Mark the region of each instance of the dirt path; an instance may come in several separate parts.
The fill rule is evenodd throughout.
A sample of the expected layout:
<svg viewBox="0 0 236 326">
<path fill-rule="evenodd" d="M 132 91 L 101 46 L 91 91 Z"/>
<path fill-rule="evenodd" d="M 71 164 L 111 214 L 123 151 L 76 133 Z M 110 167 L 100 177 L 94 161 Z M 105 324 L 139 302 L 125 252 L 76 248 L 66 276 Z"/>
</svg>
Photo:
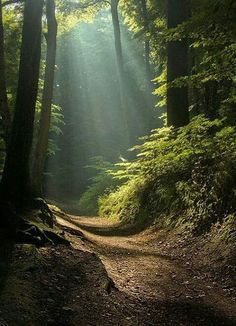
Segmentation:
<svg viewBox="0 0 236 326">
<path fill-rule="evenodd" d="M 87 322 L 82 325 L 183 325 L 236 325 L 236 309 L 235 302 L 227 296 L 224 290 L 215 282 L 211 281 L 192 269 L 191 262 L 181 262 L 170 256 L 163 255 L 160 249 L 153 245 L 141 234 L 135 235 L 130 234 L 130 230 L 121 228 L 116 224 L 97 218 L 87 218 L 71 216 L 71 222 L 58 218 L 59 223 L 67 227 L 83 232 L 88 240 L 85 245 L 73 235 L 68 236 L 75 249 L 84 249 L 98 254 L 106 269 L 119 291 L 115 291 L 112 295 L 112 305 L 116 305 L 117 315 L 115 321 L 111 318 L 109 322 L 105 319 L 93 323 Z M 108 305 L 106 312 L 114 315 L 112 308 Z"/>
</svg>

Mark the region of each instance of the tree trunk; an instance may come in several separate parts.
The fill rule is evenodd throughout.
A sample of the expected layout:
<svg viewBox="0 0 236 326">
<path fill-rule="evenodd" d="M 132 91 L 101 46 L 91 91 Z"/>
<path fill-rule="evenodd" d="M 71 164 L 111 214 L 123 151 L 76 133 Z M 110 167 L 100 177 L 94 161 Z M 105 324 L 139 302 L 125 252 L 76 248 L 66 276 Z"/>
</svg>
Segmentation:
<svg viewBox="0 0 236 326">
<path fill-rule="evenodd" d="M 148 85 L 152 87 L 153 86 L 151 82 L 152 78 L 151 68 L 150 61 L 150 41 L 146 34 L 145 36 L 144 52 L 145 58 L 146 74 L 148 82 Z M 143 24 L 145 32 L 146 33 L 150 32 L 149 31 L 149 22 L 148 18 L 147 5 L 146 0 L 140 0 L 141 10 L 141 12 L 143 20 Z"/>
<path fill-rule="evenodd" d="M 175 87 L 168 87 L 167 94 L 167 121 L 169 126 L 180 127 L 185 125 L 189 123 L 188 100 L 188 87 L 183 87 L 179 88 Z M 168 85 L 176 79 L 180 77 L 188 75 L 188 42 L 185 38 L 185 40 L 169 41 L 167 48 L 167 81 Z M 189 18 L 189 7 L 188 0 L 168 0 L 167 4 L 168 16 L 168 28 L 174 28 L 185 21 Z"/>
<path fill-rule="evenodd" d="M 217 92 L 218 88 L 218 83 L 215 81 L 209 81 L 205 84 L 204 91 L 204 112 L 206 116 L 210 119 L 212 119 L 216 118 L 217 112 L 218 96 Z"/>
<path fill-rule="evenodd" d="M 53 94 L 54 76 L 56 56 L 57 27 L 57 23 L 55 15 L 55 4 L 54 0 L 47 0 L 46 5 L 46 13 L 48 30 L 45 36 L 47 45 L 46 62 L 44 84 L 41 113 L 37 144 L 36 145 L 33 168 L 32 177 L 32 182 L 34 194 L 37 196 L 42 196 L 42 182 L 45 163 L 47 152 L 49 133 L 50 127 L 51 113 L 51 109 Z"/>
<path fill-rule="evenodd" d="M 4 38 L 3 20 L 2 9 L 2 0 L 0 0 L 0 115 L 1 115 L 4 134 L 4 139 L 7 146 L 10 131 L 11 123 L 11 117 L 8 103 L 7 94 L 6 82 L 5 65 L 5 59 Z"/>
<path fill-rule="evenodd" d="M 124 78 L 124 69 L 123 56 L 121 38 L 120 24 L 119 21 L 118 8 L 119 0 L 111 0 L 111 8 L 112 20 L 114 32 L 115 46 L 117 62 L 119 73 L 121 76 L 121 78 Z"/>
<path fill-rule="evenodd" d="M 131 119 L 128 112 L 128 97 L 127 88 L 130 86 L 127 83 L 125 73 L 123 57 L 120 26 L 118 10 L 119 0 L 111 0 L 111 11 L 113 27 L 114 33 L 115 47 L 118 70 L 120 89 L 120 101 L 122 118 L 124 122 L 123 124 L 124 128 L 124 133 L 123 131 L 124 138 L 123 142 L 125 148 L 129 148 L 131 146 L 130 125 Z"/>
<path fill-rule="evenodd" d="M 15 112 L 12 127 L 11 137 L 8 149 L 1 185 L 1 193 L 4 198 L 19 204 L 23 205 L 31 194 L 30 181 L 30 155 L 32 144 L 34 124 L 35 109 L 37 97 L 41 49 L 41 24 L 43 4 L 43 0 L 25 0 L 24 15 L 19 73 L 18 85 L 15 108 Z"/>
</svg>

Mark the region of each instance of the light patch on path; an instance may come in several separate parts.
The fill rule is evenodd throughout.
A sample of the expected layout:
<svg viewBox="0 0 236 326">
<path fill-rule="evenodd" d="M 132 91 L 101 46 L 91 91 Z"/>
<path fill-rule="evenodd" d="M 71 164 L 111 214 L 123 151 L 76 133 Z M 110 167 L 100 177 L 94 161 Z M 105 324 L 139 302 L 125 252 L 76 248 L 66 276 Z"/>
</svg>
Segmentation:
<svg viewBox="0 0 236 326">
<path fill-rule="evenodd" d="M 222 288 L 217 284 L 213 282 L 205 281 L 201 275 L 190 268 L 183 266 L 180 261 L 176 260 L 169 256 L 163 255 L 150 242 L 147 244 L 143 235 L 129 235 L 121 230 L 118 224 L 104 219 L 93 217 L 89 218 L 76 216 L 71 216 L 71 222 L 58 217 L 59 224 L 84 232 L 82 233 L 92 242 L 88 244 L 87 249 L 96 253 L 100 258 L 104 264 L 108 273 L 115 283 L 119 290 L 137 298 L 142 302 L 153 300 L 167 301 L 171 300 L 175 301 L 184 300 L 192 304 L 208 306 L 221 313 L 227 316 L 236 318 L 236 310 L 235 303 L 229 298 L 225 294 Z M 72 245 L 81 249 L 81 244 L 74 241 Z"/>
</svg>

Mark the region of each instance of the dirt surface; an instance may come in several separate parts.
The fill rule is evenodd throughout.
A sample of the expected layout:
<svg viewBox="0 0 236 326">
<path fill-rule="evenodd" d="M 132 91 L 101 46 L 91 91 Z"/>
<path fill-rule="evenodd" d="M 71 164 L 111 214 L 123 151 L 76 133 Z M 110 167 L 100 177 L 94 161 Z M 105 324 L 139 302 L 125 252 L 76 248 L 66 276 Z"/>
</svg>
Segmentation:
<svg viewBox="0 0 236 326">
<path fill-rule="evenodd" d="M 90 242 L 86 241 L 86 248 L 92 252 L 97 253 L 118 290 L 114 295 L 112 302 L 117 302 L 123 316 L 127 316 L 124 321 L 121 317 L 114 321 L 110 320 L 108 324 L 119 325 L 236 325 L 236 306 L 234 298 L 228 295 L 227 291 L 214 281 L 193 270 L 190 262 L 179 261 L 170 255 L 164 254 L 161 246 L 156 247 L 156 242 L 150 241 L 153 235 L 144 232 L 134 236 L 131 230 L 121 227 L 116 223 L 95 217 L 90 218 L 71 216 L 71 222 L 59 219 L 61 224 L 82 232 Z M 80 244 L 70 234 L 69 238 L 74 247 L 80 249 Z M 98 325 L 106 324 L 105 320 Z"/>
<path fill-rule="evenodd" d="M 113 325 L 186 325 L 210 325 L 214 326 L 231 325 L 236 325 L 236 307 L 234 299 L 221 285 L 198 272 L 194 270 L 191 262 L 180 260 L 164 250 L 164 243 L 157 245 L 157 236 L 150 232 L 145 231 L 135 235 L 132 229 L 122 227 L 118 224 L 94 217 L 90 218 L 72 216 L 68 219 L 65 214 L 57 218 L 66 238 L 71 241 L 71 247 L 62 246 L 48 247 L 37 249 L 33 246 L 8 244 L 3 251 L 5 257 L 2 263 L 5 270 L 5 276 L 0 279 L 0 325 L 17 326 L 65 326 L 96 325 L 100 326 Z"/>
</svg>

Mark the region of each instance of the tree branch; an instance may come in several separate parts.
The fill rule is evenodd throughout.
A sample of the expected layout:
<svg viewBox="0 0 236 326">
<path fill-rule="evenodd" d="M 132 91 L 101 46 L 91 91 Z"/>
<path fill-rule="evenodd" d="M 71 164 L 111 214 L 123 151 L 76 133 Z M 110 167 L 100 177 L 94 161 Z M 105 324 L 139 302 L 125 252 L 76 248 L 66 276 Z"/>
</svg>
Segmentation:
<svg viewBox="0 0 236 326">
<path fill-rule="evenodd" d="M 3 3 L 2 4 L 2 8 L 12 4 L 22 3 L 26 0 L 8 0 Z"/>
</svg>

